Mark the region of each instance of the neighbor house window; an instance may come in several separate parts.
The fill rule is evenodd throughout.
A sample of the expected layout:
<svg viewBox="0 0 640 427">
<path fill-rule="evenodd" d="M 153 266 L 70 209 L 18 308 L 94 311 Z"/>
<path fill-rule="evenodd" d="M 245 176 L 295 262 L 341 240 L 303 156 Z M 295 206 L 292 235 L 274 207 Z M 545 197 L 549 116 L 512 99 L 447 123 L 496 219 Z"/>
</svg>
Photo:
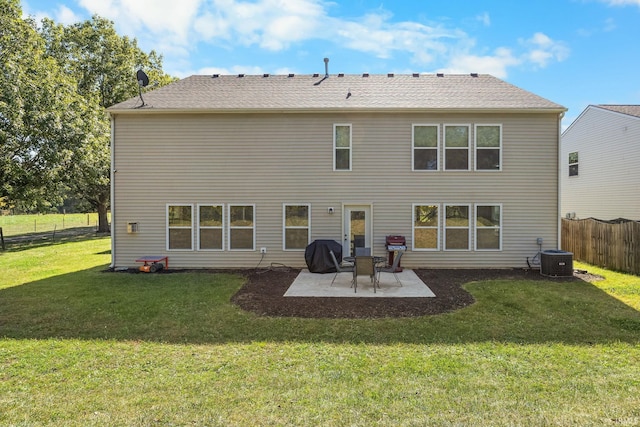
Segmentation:
<svg viewBox="0 0 640 427">
<path fill-rule="evenodd" d="M 470 235 L 469 231 L 470 227 L 470 205 L 445 205 L 445 225 L 444 229 L 445 235 L 445 250 L 469 250 L 469 245 Z"/>
<path fill-rule="evenodd" d="M 193 250 L 193 205 L 167 205 L 167 250 Z"/>
<path fill-rule="evenodd" d="M 223 250 L 223 226 L 224 222 L 223 207 L 222 205 L 198 205 L 198 246 L 200 250 Z"/>
<path fill-rule="evenodd" d="M 413 204 L 413 250 L 435 250 L 439 249 L 439 206 L 435 204 L 428 204 L 422 205 Z"/>
<path fill-rule="evenodd" d="M 229 205 L 228 225 L 229 229 L 228 233 L 229 247 L 230 250 L 255 250 L 255 205 Z"/>
<path fill-rule="evenodd" d="M 413 170 L 438 170 L 439 134 L 439 125 L 424 125 L 413 125 L 413 134 L 412 138 L 413 152 Z"/>
<path fill-rule="evenodd" d="M 572 152 L 570 153 L 569 154 L 569 176 L 578 176 L 579 169 L 578 158 L 578 152 Z"/>
<path fill-rule="evenodd" d="M 308 246 L 310 237 L 310 205 L 306 204 L 300 205 L 293 205 L 284 204 L 284 211 L 283 226 L 284 237 L 283 239 L 284 243 L 283 250 L 303 250 Z"/>
<path fill-rule="evenodd" d="M 501 250 L 501 231 L 502 227 L 501 214 L 502 209 L 500 205 L 476 205 L 475 234 L 475 244 L 476 250 Z"/>
<path fill-rule="evenodd" d="M 501 125 L 475 125 L 475 150 L 476 148 L 475 164 L 476 170 L 501 170 L 501 153 L 502 129 Z"/>
<path fill-rule="evenodd" d="M 469 170 L 469 125 L 445 125 L 444 130 L 445 158 L 445 170 Z"/>
<path fill-rule="evenodd" d="M 351 162 L 352 158 L 351 151 L 351 124 L 334 124 L 334 170 L 343 170 L 347 171 L 351 170 Z"/>
</svg>

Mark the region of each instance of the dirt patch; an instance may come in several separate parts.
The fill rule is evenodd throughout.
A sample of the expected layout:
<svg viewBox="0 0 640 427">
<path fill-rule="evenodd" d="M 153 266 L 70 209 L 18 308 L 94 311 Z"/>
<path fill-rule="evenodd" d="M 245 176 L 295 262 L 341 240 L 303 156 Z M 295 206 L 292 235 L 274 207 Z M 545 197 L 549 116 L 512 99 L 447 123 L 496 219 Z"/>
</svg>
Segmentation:
<svg viewBox="0 0 640 427">
<path fill-rule="evenodd" d="M 391 317 L 410 317 L 440 314 L 456 310 L 474 304 L 474 298 L 462 288 L 463 284 L 475 281 L 499 279 L 532 280 L 550 280 L 536 272 L 519 269 L 489 270 L 427 270 L 413 270 L 429 287 L 435 294 L 436 298 L 362 298 L 290 297 L 283 296 L 300 271 L 296 269 L 245 271 L 247 282 L 230 300 L 244 310 L 263 316 L 299 317 L 308 318 L 368 318 Z M 552 280 L 573 280 L 572 277 Z"/>
</svg>

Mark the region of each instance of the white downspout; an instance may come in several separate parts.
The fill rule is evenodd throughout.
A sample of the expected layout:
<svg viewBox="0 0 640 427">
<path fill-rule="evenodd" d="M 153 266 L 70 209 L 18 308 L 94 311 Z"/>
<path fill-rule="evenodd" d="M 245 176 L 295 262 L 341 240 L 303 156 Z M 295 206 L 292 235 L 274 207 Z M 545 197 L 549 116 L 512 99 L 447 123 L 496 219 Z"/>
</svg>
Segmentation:
<svg viewBox="0 0 640 427">
<path fill-rule="evenodd" d="M 562 139 L 562 127 L 561 123 L 564 116 L 566 112 L 561 112 L 558 116 L 558 140 L 557 149 L 558 169 L 557 192 L 557 222 L 558 220 L 557 226 L 558 230 L 557 235 L 557 249 L 561 249 L 562 233 L 562 217 L 561 213 L 562 191 L 561 185 L 562 177 L 562 165 L 563 165 L 561 156 L 562 150 L 561 143 Z"/>
<path fill-rule="evenodd" d="M 115 162 L 115 116 L 110 115 L 111 132 L 110 139 L 111 158 L 110 179 L 110 198 L 111 220 L 110 234 L 111 236 L 111 258 L 112 256 L 110 267 L 115 269 L 115 258 L 116 254 L 115 249 L 115 229 L 114 224 L 116 224 L 116 218 L 114 206 L 115 206 L 115 175 L 116 171 Z"/>
</svg>

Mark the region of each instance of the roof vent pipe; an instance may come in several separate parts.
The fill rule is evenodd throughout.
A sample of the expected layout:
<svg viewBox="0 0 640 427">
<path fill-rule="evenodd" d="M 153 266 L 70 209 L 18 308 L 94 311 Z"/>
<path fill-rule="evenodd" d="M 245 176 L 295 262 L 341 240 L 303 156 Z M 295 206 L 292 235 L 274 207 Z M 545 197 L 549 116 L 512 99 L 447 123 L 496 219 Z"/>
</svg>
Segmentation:
<svg viewBox="0 0 640 427">
<path fill-rule="evenodd" d="M 327 78 L 329 77 L 329 73 L 328 68 L 329 58 L 324 58 L 325 68 L 325 78 Z"/>
</svg>

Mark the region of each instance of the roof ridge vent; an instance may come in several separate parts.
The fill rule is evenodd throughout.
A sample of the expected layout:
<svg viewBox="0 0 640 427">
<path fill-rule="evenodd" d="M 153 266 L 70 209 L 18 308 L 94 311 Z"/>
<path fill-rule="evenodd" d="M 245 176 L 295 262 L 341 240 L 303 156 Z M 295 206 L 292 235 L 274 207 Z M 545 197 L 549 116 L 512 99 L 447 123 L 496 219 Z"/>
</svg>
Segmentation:
<svg viewBox="0 0 640 427">
<path fill-rule="evenodd" d="M 363 73 L 362 77 L 368 77 L 371 75 L 368 73 Z"/>
<path fill-rule="evenodd" d="M 287 77 L 291 78 L 295 76 L 295 74 L 291 73 L 287 75 L 289 76 Z"/>
<path fill-rule="evenodd" d="M 412 77 L 417 78 L 419 77 L 419 73 L 414 73 L 413 72 Z"/>
<path fill-rule="evenodd" d="M 269 73 L 265 73 L 264 72 L 263 77 L 265 77 L 265 78 L 270 76 Z"/>
<path fill-rule="evenodd" d="M 389 73 L 388 72 L 387 77 L 394 77 L 394 73 Z"/>
<path fill-rule="evenodd" d="M 340 73 L 339 72 L 338 77 L 344 77 L 344 73 Z"/>
<path fill-rule="evenodd" d="M 213 73 L 212 78 L 219 78 L 220 75 L 218 74 L 214 74 Z"/>
<path fill-rule="evenodd" d="M 441 78 L 444 77 L 444 73 L 437 73 L 436 76 Z"/>
<path fill-rule="evenodd" d="M 242 78 L 245 77 L 245 74 L 238 74 L 238 78 Z"/>
<path fill-rule="evenodd" d="M 478 73 L 470 73 L 470 76 L 476 78 L 478 77 Z"/>
<path fill-rule="evenodd" d="M 319 73 L 315 73 L 311 76 L 315 78 L 319 77 Z"/>
</svg>

